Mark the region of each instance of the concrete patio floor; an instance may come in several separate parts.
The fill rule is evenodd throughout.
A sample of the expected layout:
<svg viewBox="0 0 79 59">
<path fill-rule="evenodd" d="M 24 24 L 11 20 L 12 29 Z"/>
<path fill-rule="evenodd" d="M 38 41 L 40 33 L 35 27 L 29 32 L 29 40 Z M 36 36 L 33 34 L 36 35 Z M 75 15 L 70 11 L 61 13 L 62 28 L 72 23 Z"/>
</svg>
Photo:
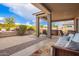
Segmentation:
<svg viewBox="0 0 79 59">
<path fill-rule="evenodd" d="M 8 37 L 0 38 L 0 50 L 13 46 L 21 44 L 27 42 L 34 40 L 37 40 L 33 38 L 35 38 L 35 36 L 31 35 L 27 35 L 25 36 L 18 36 Z"/>
<path fill-rule="evenodd" d="M 36 50 L 40 49 L 40 48 L 45 46 L 48 45 L 54 44 L 56 41 L 57 37 L 54 37 L 53 35 L 52 39 L 50 39 L 45 36 L 43 36 L 43 35 L 38 38 L 34 35 L 27 35 L 25 36 L 16 36 L 10 37 L 0 38 L 0 55 L 3 56 L 10 56 L 8 55 L 15 56 L 25 56 L 30 55 L 36 51 Z"/>
</svg>

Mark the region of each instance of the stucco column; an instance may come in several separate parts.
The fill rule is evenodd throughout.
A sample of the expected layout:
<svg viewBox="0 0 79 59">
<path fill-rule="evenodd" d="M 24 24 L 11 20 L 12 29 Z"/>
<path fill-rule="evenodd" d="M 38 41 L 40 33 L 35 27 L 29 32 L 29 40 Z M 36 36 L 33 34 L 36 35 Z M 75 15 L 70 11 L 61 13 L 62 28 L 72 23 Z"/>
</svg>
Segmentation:
<svg viewBox="0 0 79 59">
<path fill-rule="evenodd" d="M 74 23 L 74 30 L 77 32 L 79 32 L 79 26 L 78 22 L 79 22 L 78 18 L 75 18 Z"/>
<path fill-rule="evenodd" d="M 40 32 L 39 29 L 40 31 L 39 24 L 39 19 L 40 19 L 37 15 L 36 18 L 36 36 L 39 37 L 40 33 Z"/>
<path fill-rule="evenodd" d="M 48 32 L 47 30 L 48 34 L 48 37 L 51 38 L 52 37 L 51 32 L 52 34 L 52 17 L 51 16 L 53 15 L 50 14 L 48 15 L 47 15 L 48 27 Z"/>
</svg>

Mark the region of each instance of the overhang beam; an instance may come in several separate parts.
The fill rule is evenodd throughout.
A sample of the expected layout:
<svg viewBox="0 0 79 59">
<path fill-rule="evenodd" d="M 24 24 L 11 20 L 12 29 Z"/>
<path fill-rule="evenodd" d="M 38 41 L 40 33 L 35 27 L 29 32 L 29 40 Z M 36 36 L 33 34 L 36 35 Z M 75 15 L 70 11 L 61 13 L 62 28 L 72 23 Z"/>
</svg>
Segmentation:
<svg viewBox="0 0 79 59">
<path fill-rule="evenodd" d="M 32 4 L 44 12 L 48 14 L 50 14 L 50 11 L 40 3 L 32 3 Z"/>
<path fill-rule="evenodd" d="M 35 15 L 38 17 L 43 18 L 41 17 L 46 17 L 48 15 L 46 14 L 43 14 L 39 15 Z"/>
</svg>

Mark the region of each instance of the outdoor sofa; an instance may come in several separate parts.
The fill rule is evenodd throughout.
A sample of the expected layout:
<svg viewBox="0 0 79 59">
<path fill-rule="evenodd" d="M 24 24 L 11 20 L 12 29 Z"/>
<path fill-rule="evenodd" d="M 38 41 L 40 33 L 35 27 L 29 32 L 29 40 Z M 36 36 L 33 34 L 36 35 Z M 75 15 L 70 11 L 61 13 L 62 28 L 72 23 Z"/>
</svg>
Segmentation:
<svg viewBox="0 0 79 59">
<path fill-rule="evenodd" d="M 63 36 L 61 36 L 58 40 L 55 45 L 52 46 L 52 55 L 57 56 L 79 56 L 79 33 L 70 33 L 70 34 Z"/>
</svg>

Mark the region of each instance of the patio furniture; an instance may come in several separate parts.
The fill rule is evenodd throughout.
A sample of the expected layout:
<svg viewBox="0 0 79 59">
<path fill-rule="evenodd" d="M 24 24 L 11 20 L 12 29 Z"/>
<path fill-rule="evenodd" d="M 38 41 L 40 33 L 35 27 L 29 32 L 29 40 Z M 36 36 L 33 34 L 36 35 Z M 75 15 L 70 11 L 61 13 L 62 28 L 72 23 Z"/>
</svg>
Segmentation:
<svg viewBox="0 0 79 59">
<path fill-rule="evenodd" d="M 65 36 L 67 35 L 61 36 L 60 36 L 58 40 L 55 44 L 55 45 L 63 47 L 70 41 L 73 39 L 74 35 L 75 34 L 68 34 L 70 35 Z"/>
<path fill-rule="evenodd" d="M 57 36 L 58 34 L 58 30 L 52 30 L 52 33 L 50 34 L 55 35 Z"/>
<path fill-rule="evenodd" d="M 52 35 L 56 35 L 57 37 L 57 35 L 61 36 L 65 35 L 64 34 L 62 30 L 52 30 Z"/>
<path fill-rule="evenodd" d="M 57 36 L 58 35 L 63 36 L 65 34 L 61 31 L 63 30 L 52 30 L 51 36 L 52 35 L 56 35 Z M 47 31 L 45 30 L 43 30 L 43 34 L 47 35 Z"/>
<path fill-rule="evenodd" d="M 63 55 L 68 56 L 78 56 L 79 54 L 79 33 L 74 33 L 76 34 L 70 34 L 67 36 L 63 36 L 59 38 L 59 39 L 53 47 L 52 45 L 53 50 L 52 54 L 56 56 L 65 56 Z M 70 37 L 70 38 L 69 39 L 69 37 Z"/>
<path fill-rule="evenodd" d="M 77 33 L 75 32 L 77 31 L 69 30 L 68 31 L 66 35 L 73 34 Z"/>
<path fill-rule="evenodd" d="M 64 34 L 62 30 L 58 30 L 58 35 L 63 36 Z"/>
<path fill-rule="evenodd" d="M 77 51 L 65 48 L 57 46 L 52 46 L 52 55 L 55 56 L 79 56 L 79 51 Z"/>
<path fill-rule="evenodd" d="M 43 30 L 43 34 L 47 35 L 47 31 L 45 30 Z"/>
</svg>

